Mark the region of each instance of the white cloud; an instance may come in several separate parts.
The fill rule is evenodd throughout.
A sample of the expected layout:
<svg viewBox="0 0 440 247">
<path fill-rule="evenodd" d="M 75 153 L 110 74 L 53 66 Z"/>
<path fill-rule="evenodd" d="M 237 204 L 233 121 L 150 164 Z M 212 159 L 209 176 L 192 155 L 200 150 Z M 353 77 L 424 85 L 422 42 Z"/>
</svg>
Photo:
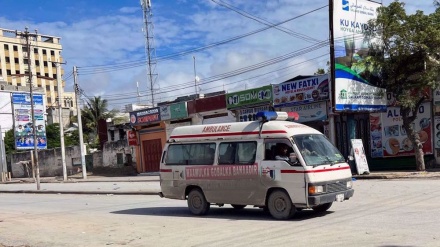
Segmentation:
<svg viewBox="0 0 440 247">
<path fill-rule="evenodd" d="M 111 105 L 115 107 L 131 102 L 137 102 L 135 82 L 139 82 L 139 89 L 142 95 L 150 94 L 148 77 L 145 62 L 145 38 L 142 31 L 143 23 L 139 2 L 120 8 L 115 12 L 93 16 L 82 16 L 80 10 L 74 23 L 61 21 L 45 22 L 0 19 L 3 28 L 15 29 L 29 26 L 31 30 L 38 28 L 40 33 L 62 37 L 63 55 L 68 64 L 64 66 L 67 75 L 71 72 L 73 65 L 79 66 L 79 83 L 89 96 L 102 95 L 108 98 Z M 202 84 L 208 78 L 247 67 L 309 47 L 313 44 L 299 39 L 275 29 L 270 29 L 243 38 L 196 53 L 192 53 L 167 60 L 158 60 L 156 71 L 159 75 L 155 84 L 155 89 L 160 87 L 160 91 L 155 91 L 155 101 L 164 100 L 171 100 L 178 96 L 193 94 L 194 68 L 192 55 L 196 56 L 196 70 Z M 158 2 L 153 5 L 154 41 L 158 57 L 204 46 L 251 32 L 265 27 L 264 25 L 218 5 L 209 0 L 191 1 L 178 0 L 173 3 Z M 216 91 L 224 89 L 230 91 L 244 90 L 245 84 L 248 88 L 281 82 L 298 75 L 312 74 L 319 68 L 327 68 L 329 47 L 323 47 L 291 58 L 281 62 L 260 68 L 254 71 L 200 85 L 203 93 Z M 258 1 L 238 0 L 229 2 L 234 6 L 273 23 L 284 21 L 328 4 L 320 0 L 303 1 L 279 0 Z M 322 41 L 328 39 L 328 7 L 288 22 L 281 26 Z M 428 1 L 418 2 L 405 1 L 408 12 L 421 8 L 428 14 L 435 8 Z M 120 64 L 117 68 L 107 66 L 106 74 L 90 66 Z M 124 67 L 123 62 L 138 61 L 134 64 L 125 64 L 132 69 L 118 70 Z M 72 80 L 68 80 L 66 90 L 72 90 Z M 386 0 L 385 5 L 392 1 Z"/>
</svg>

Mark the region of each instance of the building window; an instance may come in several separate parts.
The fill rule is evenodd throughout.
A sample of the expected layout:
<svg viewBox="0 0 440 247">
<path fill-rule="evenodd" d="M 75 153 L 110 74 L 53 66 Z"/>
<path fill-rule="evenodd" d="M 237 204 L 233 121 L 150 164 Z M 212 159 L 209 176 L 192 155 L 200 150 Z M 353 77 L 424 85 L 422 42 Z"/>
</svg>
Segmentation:
<svg viewBox="0 0 440 247">
<path fill-rule="evenodd" d="M 50 85 L 46 85 L 46 91 L 50 91 Z"/>
<path fill-rule="evenodd" d="M 23 47 L 22 45 L 22 52 L 27 52 L 28 50 L 27 51 L 28 47 L 24 45 Z"/>
<path fill-rule="evenodd" d="M 51 52 L 50 50 L 51 56 L 55 56 L 55 51 L 51 50 Z"/>
<path fill-rule="evenodd" d="M 48 62 L 46 61 L 43 62 L 45 68 L 46 67 L 48 66 Z"/>
<path fill-rule="evenodd" d="M 13 51 L 18 51 L 18 46 L 14 45 L 13 46 Z"/>
<path fill-rule="evenodd" d="M 4 50 L 9 50 L 9 48 L 8 44 L 4 44 Z"/>
<path fill-rule="evenodd" d="M 17 70 L 15 72 L 16 76 L 18 74 L 20 74 L 20 72 L 21 71 Z"/>
<path fill-rule="evenodd" d="M 38 48 L 34 48 L 34 53 L 37 54 L 38 54 Z"/>
<path fill-rule="evenodd" d="M 11 75 L 11 70 L 7 70 L 7 75 Z"/>
<path fill-rule="evenodd" d="M 56 79 L 57 79 L 57 74 L 53 74 L 53 78 Z"/>
<path fill-rule="evenodd" d="M 23 60 L 24 64 L 28 64 L 29 60 L 27 58 Z"/>
<path fill-rule="evenodd" d="M 54 91 L 58 91 L 58 86 L 54 86 Z"/>
<path fill-rule="evenodd" d="M 36 60 L 35 63 L 36 66 L 39 66 L 40 64 L 39 60 Z"/>
<path fill-rule="evenodd" d="M 10 63 L 10 58 L 9 57 L 5 57 L 5 59 L 6 63 Z"/>
<path fill-rule="evenodd" d="M 44 55 L 48 54 L 47 53 L 45 49 L 42 50 L 43 54 Z"/>
<path fill-rule="evenodd" d="M 14 58 L 14 63 L 18 64 L 19 63 L 19 59 L 18 58 Z"/>
<path fill-rule="evenodd" d="M 47 97 L 47 99 L 48 103 L 52 103 L 52 101 L 51 97 Z"/>
<path fill-rule="evenodd" d="M 49 73 L 45 73 L 45 77 L 49 77 Z"/>
<path fill-rule="evenodd" d="M 41 73 L 39 72 L 35 73 L 38 75 L 36 76 L 41 76 Z"/>
</svg>

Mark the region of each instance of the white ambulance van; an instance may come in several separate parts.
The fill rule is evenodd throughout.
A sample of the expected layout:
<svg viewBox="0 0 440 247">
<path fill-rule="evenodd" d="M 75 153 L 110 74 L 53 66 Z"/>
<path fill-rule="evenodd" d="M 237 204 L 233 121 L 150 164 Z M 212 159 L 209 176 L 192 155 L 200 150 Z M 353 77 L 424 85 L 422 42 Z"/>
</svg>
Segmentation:
<svg viewBox="0 0 440 247">
<path fill-rule="evenodd" d="M 283 220 L 291 218 L 298 210 L 311 209 L 320 212 L 328 210 L 335 201 L 341 202 L 353 196 L 351 169 L 340 152 L 321 132 L 305 125 L 285 120 L 298 118 L 297 113 L 275 112 L 264 111 L 257 114 L 259 121 L 187 126 L 175 128 L 166 144 L 161 158 L 160 173 L 161 197 L 186 200 L 191 214 L 202 215 L 207 213 L 211 205 L 231 204 L 235 209 L 241 209 L 249 205 L 266 209 L 274 218 Z"/>
</svg>

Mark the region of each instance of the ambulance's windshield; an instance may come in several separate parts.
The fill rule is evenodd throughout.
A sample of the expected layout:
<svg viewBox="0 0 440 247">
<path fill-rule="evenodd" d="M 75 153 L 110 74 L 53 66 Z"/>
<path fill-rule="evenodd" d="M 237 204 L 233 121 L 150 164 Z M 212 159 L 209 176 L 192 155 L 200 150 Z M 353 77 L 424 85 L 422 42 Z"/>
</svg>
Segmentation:
<svg viewBox="0 0 440 247">
<path fill-rule="evenodd" d="M 307 166 L 316 166 L 328 164 L 334 164 L 338 163 L 345 162 L 343 155 L 340 152 L 324 135 L 320 134 L 307 134 L 303 135 L 292 136 L 294 141 L 298 147 L 305 161 Z"/>
</svg>

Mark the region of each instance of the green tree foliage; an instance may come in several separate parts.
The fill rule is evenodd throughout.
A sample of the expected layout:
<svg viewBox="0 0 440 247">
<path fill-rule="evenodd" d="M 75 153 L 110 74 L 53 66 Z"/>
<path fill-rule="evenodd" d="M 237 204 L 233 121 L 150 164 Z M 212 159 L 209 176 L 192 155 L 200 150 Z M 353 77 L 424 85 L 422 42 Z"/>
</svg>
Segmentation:
<svg viewBox="0 0 440 247">
<path fill-rule="evenodd" d="M 378 73 L 381 86 L 396 96 L 397 102 L 402 116 L 403 126 L 415 149 L 415 153 L 417 170 L 425 170 L 425 166 L 423 158 L 423 152 L 419 134 L 413 128 L 412 124 L 417 117 L 419 107 L 428 97 L 425 89 L 434 89 L 440 86 L 439 76 L 440 72 L 440 6 L 437 5 L 436 11 L 431 14 L 426 14 L 422 11 L 418 11 L 414 14 L 408 15 L 404 8 L 404 3 L 396 1 L 385 7 L 378 8 L 378 16 L 376 20 L 369 21 L 370 31 L 366 33 L 366 39 L 374 41 L 370 51 L 372 56 L 370 64 Z"/>
<path fill-rule="evenodd" d="M 47 146 L 48 149 L 58 148 L 61 147 L 60 132 L 59 124 L 57 123 L 53 123 L 55 124 L 48 125 L 46 126 Z M 65 134 L 64 137 L 64 143 L 65 147 L 74 146 L 80 145 L 79 144 L 79 135 L 78 130 L 76 130 L 71 133 Z"/>
<path fill-rule="evenodd" d="M 316 72 L 315 71 L 314 75 L 322 75 L 328 73 L 330 73 L 330 63 L 331 62 L 327 61 L 327 67 L 326 69 L 322 68 L 318 68 Z"/>
<path fill-rule="evenodd" d="M 85 138 L 84 140 L 88 143 L 90 147 L 97 147 L 99 143 L 97 134 L 98 132 L 98 121 L 101 119 L 113 118 L 115 114 L 115 110 L 109 111 L 108 108 L 108 104 L 107 100 L 103 99 L 99 96 L 95 96 L 94 98 L 88 100 L 86 106 L 81 110 L 83 130 Z"/>
<path fill-rule="evenodd" d="M 322 68 L 318 68 L 316 72 L 315 71 L 314 75 L 321 75 L 325 74 L 325 70 Z"/>
<path fill-rule="evenodd" d="M 51 149 L 56 148 L 61 146 L 60 137 L 60 131 L 59 124 L 57 123 L 54 124 L 46 125 L 47 148 L 47 149 Z"/>
<path fill-rule="evenodd" d="M 15 152 L 15 145 L 14 134 L 14 130 L 12 129 L 5 133 L 4 141 L 5 145 L 5 150 L 6 154 L 10 154 Z"/>
</svg>

